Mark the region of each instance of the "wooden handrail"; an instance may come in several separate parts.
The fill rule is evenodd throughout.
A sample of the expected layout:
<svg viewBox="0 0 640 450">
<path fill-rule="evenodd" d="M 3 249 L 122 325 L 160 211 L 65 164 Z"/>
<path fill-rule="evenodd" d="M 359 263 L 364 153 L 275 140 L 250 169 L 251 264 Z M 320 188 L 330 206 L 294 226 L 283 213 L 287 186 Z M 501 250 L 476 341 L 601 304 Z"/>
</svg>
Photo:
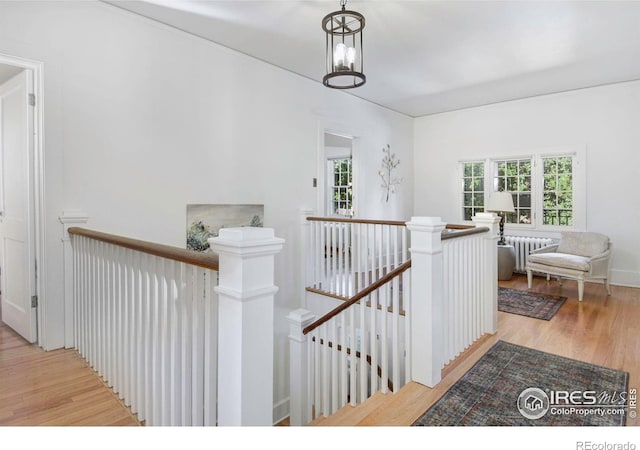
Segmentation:
<svg viewBox="0 0 640 450">
<path fill-rule="evenodd" d="M 489 231 L 489 227 L 473 227 L 466 229 L 461 229 L 461 231 L 451 232 L 447 233 L 443 233 L 440 240 L 445 240 L 457 238 L 471 235 L 484 233 Z"/>
<path fill-rule="evenodd" d="M 396 268 L 379 279 L 353 296 L 348 300 L 303 329 L 303 334 L 307 334 L 319 326 L 326 322 L 362 299 L 411 267 L 411 259 Z"/>
<path fill-rule="evenodd" d="M 217 271 L 219 270 L 218 257 L 216 254 L 207 254 L 176 247 L 129 238 L 78 227 L 72 227 L 67 231 L 73 235 L 82 236 L 103 242 L 145 253 L 200 267 Z"/>
<path fill-rule="evenodd" d="M 375 220 L 363 219 L 344 218 L 323 217 L 307 217 L 308 221 L 328 222 L 351 223 L 382 225 L 401 226 L 405 226 L 407 222 L 401 221 Z"/>
<path fill-rule="evenodd" d="M 381 220 L 347 218 L 337 217 L 308 217 L 305 219 L 309 221 L 324 222 L 351 223 L 365 224 L 399 226 L 406 226 L 407 222 L 403 221 Z M 446 224 L 446 229 L 459 230 L 475 229 L 475 227 L 471 225 Z"/>
</svg>

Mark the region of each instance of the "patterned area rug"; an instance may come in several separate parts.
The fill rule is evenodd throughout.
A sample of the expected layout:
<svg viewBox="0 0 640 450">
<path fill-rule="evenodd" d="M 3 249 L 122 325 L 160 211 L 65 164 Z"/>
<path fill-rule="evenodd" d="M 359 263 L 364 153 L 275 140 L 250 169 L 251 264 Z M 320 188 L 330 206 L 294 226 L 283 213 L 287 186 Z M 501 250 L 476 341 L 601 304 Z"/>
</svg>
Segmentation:
<svg viewBox="0 0 640 450">
<path fill-rule="evenodd" d="M 498 310 L 509 313 L 521 315 L 544 320 L 550 320 L 564 303 L 568 297 L 557 296 L 513 289 L 498 287 Z"/>
<path fill-rule="evenodd" d="M 492 348 L 421 417 L 412 426 L 623 426 L 626 422 L 626 396 L 629 374 L 624 372 L 542 352 L 502 341 L 498 341 Z"/>
</svg>

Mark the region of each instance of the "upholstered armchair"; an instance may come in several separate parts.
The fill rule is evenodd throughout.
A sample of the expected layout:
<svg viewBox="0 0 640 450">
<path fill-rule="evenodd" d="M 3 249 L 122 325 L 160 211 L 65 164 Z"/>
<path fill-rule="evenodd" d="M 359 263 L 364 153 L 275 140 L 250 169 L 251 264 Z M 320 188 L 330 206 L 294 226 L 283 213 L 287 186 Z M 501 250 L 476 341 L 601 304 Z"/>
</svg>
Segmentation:
<svg viewBox="0 0 640 450">
<path fill-rule="evenodd" d="M 559 243 L 541 248 L 533 251 L 528 255 L 526 267 L 529 288 L 532 288 L 532 277 L 534 272 L 546 273 L 548 281 L 551 275 L 557 276 L 561 284 L 563 278 L 576 279 L 578 284 L 578 300 L 583 301 L 584 284 L 585 280 L 598 279 L 604 280 L 604 285 L 608 295 L 610 295 L 609 276 L 610 269 L 611 243 L 608 237 L 600 233 L 588 232 L 562 232 Z"/>
</svg>

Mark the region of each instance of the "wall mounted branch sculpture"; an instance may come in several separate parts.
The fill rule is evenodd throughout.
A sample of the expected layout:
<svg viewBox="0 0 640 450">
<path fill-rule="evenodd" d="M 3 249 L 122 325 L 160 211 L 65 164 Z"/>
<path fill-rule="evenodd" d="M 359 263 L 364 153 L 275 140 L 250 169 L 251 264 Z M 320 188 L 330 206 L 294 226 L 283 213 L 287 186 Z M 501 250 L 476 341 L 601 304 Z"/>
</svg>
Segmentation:
<svg viewBox="0 0 640 450">
<path fill-rule="evenodd" d="M 403 178 L 398 178 L 394 176 L 394 171 L 400 163 L 400 159 L 396 159 L 396 155 L 391 153 L 389 143 L 386 147 L 382 149 L 384 155 L 382 161 L 382 166 L 378 173 L 382 180 L 382 187 L 385 192 L 385 201 L 388 202 L 391 194 L 396 192 L 396 187 L 401 184 Z"/>
</svg>

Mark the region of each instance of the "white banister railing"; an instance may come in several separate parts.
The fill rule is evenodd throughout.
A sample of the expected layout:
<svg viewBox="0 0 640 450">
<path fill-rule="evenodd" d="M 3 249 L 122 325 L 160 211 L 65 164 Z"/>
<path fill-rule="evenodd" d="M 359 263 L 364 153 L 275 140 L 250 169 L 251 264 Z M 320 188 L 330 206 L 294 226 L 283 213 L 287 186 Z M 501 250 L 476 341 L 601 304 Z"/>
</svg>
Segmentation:
<svg viewBox="0 0 640 450">
<path fill-rule="evenodd" d="M 411 232 L 411 260 L 405 263 L 409 267 L 400 278 L 391 270 L 365 291 L 366 299 L 359 299 L 357 295 L 313 323 L 314 315 L 301 308 L 287 316 L 290 323 L 291 385 L 291 425 L 304 425 L 318 415 L 329 415 L 348 402 L 355 405 L 377 391 L 386 392 L 385 381 L 391 378 L 395 391 L 408 381 L 414 381 L 433 387 L 440 381 L 442 368 L 485 333 L 497 332 L 497 233 L 498 217 L 492 213 L 479 213 L 474 219 L 475 227 L 446 225 L 439 217 L 415 217 L 405 225 Z M 324 249 L 326 241 L 309 239 L 317 248 L 313 255 Z M 317 273 L 335 275 L 323 268 Z M 394 270 L 407 268 L 401 263 Z M 368 248 L 381 248 L 379 243 Z"/>
<path fill-rule="evenodd" d="M 124 402 L 146 425 L 216 425 L 217 353 L 217 299 L 213 289 L 217 284 L 217 271 L 141 252 L 80 235 L 73 237 L 74 261 L 74 337 L 78 351 Z"/>
<path fill-rule="evenodd" d="M 65 259 L 65 275 L 72 275 L 65 284 L 72 292 L 68 306 L 74 325 L 69 341 L 141 421 L 148 425 L 273 425 L 273 387 L 274 295 L 278 289 L 274 284 L 274 255 L 280 251 L 284 241 L 275 237 L 269 228 L 223 228 L 217 238 L 208 239 L 212 249 L 219 254 L 220 270 L 215 256 L 69 226 L 67 219 L 65 245 L 71 247 L 72 258 Z"/>
<path fill-rule="evenodd" d="M 495 333 L 497 329 L 497 231 L 498 217 L 492 213 L 479 213 L 474 219 L 477 228 L 450 232 L 445 231 L 446 224 L 438 217 L 414 217 L 407 225 L 412 233 L 412 291 L 410 320 L 412 351 L 411 357 L 412 379 L 433 388 L 440 380 L 442 368 L 485 333 Z"/>
<path fill-rule="evenodd" d="M 488 227 L 487 232 L 479 234 L 469 234 L 457 236 L 454 234 L 444 235 L 442 240 L 443 262 L 443 311 L 444 335 L 443 364 L 449 363 L 485 333 L 494 333 L 496 326 L 493 322 L 493 316 L 486 313 L 498 307 L 493 302 L 493 295 L 486 296 L 488 290 L 496 283 L 492 274 L 487 273 L 497 262 L 497 254 L 493 251 L 496 247 L 495 236 L 490 235 Z M 478 221 L 476 226 L 486 228 L 487 222 Z M 446 237 L 456 237 L 450 240 Z"/>
<path fill-rule="evenodd" d="M 308 217 L 309 231 L 307 256 L 308 274 L 307 287 L 322 292 L 348 298 L 354 295 L 392 270 L 408 260 L 408 237 L 404 222 Z"/>
<path fill-rule="evenodd" d="M 292 356 L 291 369 L 292 394 L 291 399 L 291 425 L 302 425 L 320 415 L 328 416 L 347 404 L 355 405 L 363 402 L 377 392 L 397 391 L 408 380 L 407 363 L 405 356 L 407 349 L 407 329 L 404 322 L 405 311 L 401 307 L 404 298 L 410 295 L 410 261 L 388 273 L 375 283 L 357 294 L 331 313 L 312 323 L 313 315 L 305 310 L 296 310 L 289 315 L 291 352 Z"/>
</svg>

